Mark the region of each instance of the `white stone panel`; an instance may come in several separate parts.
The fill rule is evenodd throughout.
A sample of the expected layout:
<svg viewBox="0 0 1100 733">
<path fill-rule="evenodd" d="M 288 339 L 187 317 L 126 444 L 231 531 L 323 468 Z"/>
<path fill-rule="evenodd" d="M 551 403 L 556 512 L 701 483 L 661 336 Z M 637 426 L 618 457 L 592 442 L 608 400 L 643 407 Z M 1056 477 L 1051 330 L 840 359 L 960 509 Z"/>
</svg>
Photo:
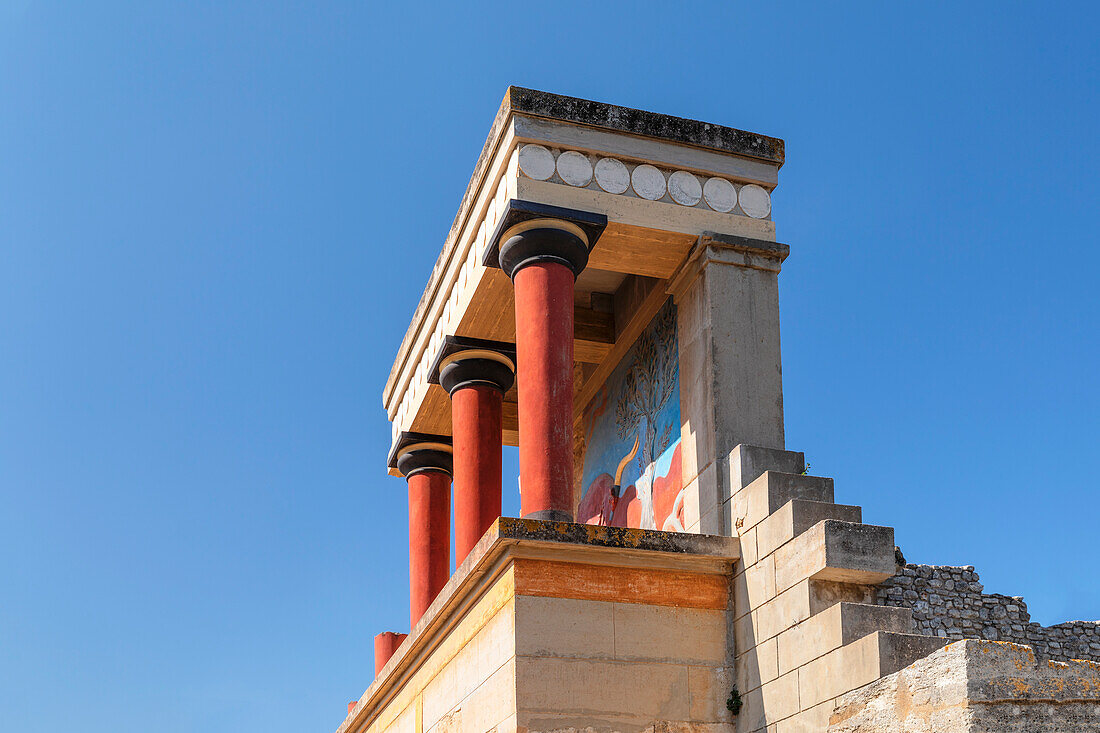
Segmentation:
<svg viewBox="0 0 1100 733">
<path fill-rule="evenodd" d="M 593 173 L 592 165 L 586 156 L 576 151 L 566 151 L 559 156 L 557 162 L 557 170 L 560 177 L 568 184 L 574 186 L 586 186 L 591 182 Z"/>
<path fill-rule="evenodd" d="M 702 188 L 696 176 L 686 171 L 681 170 L 671 174 L 668 181 L 668 190 L 672 199 L 683 206 L 695 206 L 702 199 Z"/>
<path fill-rule="evenodd" d="M 614 194 L 624 194 L 630 186 L 630 175 L 628 170 L 622 162 L 614 158 L 602 158 L 595 165 L 595 178 L 597 183 L 604 191 Z"/>
<path fill-rule="evenodd" d="M 711 177 L 703 187 L 703 194 L 709 207 L 716 211 L 725 213 L 731 211 L 737 205 L 737 193 L 733 184 L 723 178 Z"/>
<path fill-rule="evenodd" d="M 771 205 L 770 196 L 766 190 L 761 187 L 754 184 L 749 184 L 742 187 L 739 194 L 739 200 L 743 211 L 750 217 L 760 219 L 767 217 L 770 213 L 771 209 Z"/>
<path fill-rule="evenodd" d="M 527 144 L 520 149 L 519 158 L 519 167 L 524 174 L 536 180 L 545 180 L 551 177 L 555 170 L 555 162 L 552 153 L 544 147 L 536 144 Z"/>
<path fill-rule="evenodd" d="M 631 183 L 634 190 L 639 196 L 647 200 L 656 201 L 664 196 L 666 189 L 666 184 L 664 176 L 656 167 L 646 164 L 636 166 L 631 176 Z"/>
</svg>

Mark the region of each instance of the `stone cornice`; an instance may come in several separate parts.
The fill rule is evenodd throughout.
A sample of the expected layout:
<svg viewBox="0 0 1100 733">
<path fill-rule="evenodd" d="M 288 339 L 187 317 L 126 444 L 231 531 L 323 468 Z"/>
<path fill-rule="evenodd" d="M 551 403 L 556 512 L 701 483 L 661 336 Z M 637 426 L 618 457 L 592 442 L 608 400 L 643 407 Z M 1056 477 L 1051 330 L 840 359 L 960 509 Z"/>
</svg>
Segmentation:
<svg viewBox="0 0 1100 733">
<path fill-rule="evenodd" d="M 710 123 L 519 87 L 510 86 L 500 109 L 566 122 L 648 137 L 759 159 L 782 166 L 785 155 L 785 143 L 781 139 Z"/>
<path fill-rule="evenodd" d="M 709 263 L 769 271 L 777 273 L 781 271 L 781 264 L 789 254 L 789 245 L 776 242 L 707 232 L 701 235 L 679 271 L 669 282 L 667 292 L 676 297 L 683 293 Z"/>
</svg>

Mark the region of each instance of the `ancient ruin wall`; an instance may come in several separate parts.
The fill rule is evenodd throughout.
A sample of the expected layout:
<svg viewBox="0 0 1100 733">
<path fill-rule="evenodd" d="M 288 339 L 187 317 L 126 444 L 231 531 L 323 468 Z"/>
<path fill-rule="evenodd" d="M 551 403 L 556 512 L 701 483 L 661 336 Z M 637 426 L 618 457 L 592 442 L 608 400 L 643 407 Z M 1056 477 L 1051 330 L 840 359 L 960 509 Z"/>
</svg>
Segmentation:
<svg viewBox="0 0 1100 733">
<path fill-rule="evenodd" d="M 1023 598 L 985 593 L 973 566 L 938 566 L 907 564 L 899 568 L 898 574 L 879 585 L 876 590 L 876 602 L 880 605 L 897 606 L 911 609 L 918 633 L 955 640 L 980 639 L 1003 641 L 1032 646 L 1038 658 L 1065 661 L 1072 659 L 1100 661 L 1100 622 L 1073 621 L 1048 627 L 1032 622 Z"/>
</svg>

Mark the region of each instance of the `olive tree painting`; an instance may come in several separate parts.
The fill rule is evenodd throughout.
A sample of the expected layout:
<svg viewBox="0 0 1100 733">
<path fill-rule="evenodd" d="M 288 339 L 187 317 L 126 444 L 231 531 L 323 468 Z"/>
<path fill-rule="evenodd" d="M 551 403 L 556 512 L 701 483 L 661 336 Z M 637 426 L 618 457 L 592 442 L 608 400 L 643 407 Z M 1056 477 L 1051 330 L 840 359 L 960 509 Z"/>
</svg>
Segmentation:
<svg viewBox="0 0 1100 733">
<path fill-rule="evenodd" d="M 583 493 L 578 510 L 578 521 L 622 526 L 683 531 L 683 502 L 679 444 L 680 430 L 678 354 L 675 305 L 670 300 L 653 319 L 610 376 L 601 394 L 585 417 L 586 448 L 582 478 Z"/>
</svg>

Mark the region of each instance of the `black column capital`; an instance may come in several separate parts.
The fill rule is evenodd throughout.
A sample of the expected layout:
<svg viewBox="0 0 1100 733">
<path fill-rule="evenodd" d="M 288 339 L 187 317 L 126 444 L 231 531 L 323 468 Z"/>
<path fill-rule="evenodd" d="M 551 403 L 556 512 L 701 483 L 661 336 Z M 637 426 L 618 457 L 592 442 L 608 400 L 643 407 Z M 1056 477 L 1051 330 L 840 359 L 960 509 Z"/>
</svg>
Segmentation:
<svg viewBox="0 0 1100 733">
<path fill-rule="evenodd" d="M 421 472 L 436 471 L 453 476 L 453 450 L 451 437 L 447 436 L 409 432 L 402 432 L 391 450 L 388 460 L 388 467 L 395 468 L 407 479 Z"/>
<path fill-rule="evenodd" d="M 557 262 L 570 268 L 576 277 L 586 267 L 589 253 L 606 226 L 607 218 L 603 215 L 533 202 L 511 199 L 500 217 L 482 257 L 482 265 L 489 267 L 500 267 L 511 279 L 515 272 L 530 264 L 546 262 Z"/>
<path fill-rule="evenodd" d="M 428 377 L 428 382 L 440 384 L 450 394 L 463 387 L 481 385 L 494 387 L 503 393 L 508 391 L 514 382 L 516 358 L 515 345 L 509 343 L 465 337 L 447 336 L 435 356 Z"/>
</svg>

